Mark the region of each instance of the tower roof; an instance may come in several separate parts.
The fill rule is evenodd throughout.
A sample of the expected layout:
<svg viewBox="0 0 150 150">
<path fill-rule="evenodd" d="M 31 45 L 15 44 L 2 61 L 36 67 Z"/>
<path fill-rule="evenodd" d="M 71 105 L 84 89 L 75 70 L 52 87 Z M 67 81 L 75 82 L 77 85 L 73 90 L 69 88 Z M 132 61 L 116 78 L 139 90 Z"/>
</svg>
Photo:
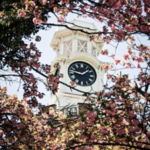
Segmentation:
<svg viewBox="0 0 150 150">
<path fill-rule="evenodd" d="M 94 23 L 87 22 L 75 19 L 71 21 L 69 21 L 69 23 L 64 24 L 70 27 L 72 27 L 78 29 L 84 29 L 86 31 L 91 32 L 95 31 L 94 32 L 98 31 L 98 29 L 95 25 Z M 56 32 L 67 28 L 64 27 L 57 27 L 56 30 Z"/>
<path fill-rule="evenodd" d="M 50 45 L 53 49 L 55 51 L 58 53 L 60 51 L 61 43 L 65 41 L 63 40 L 68 40 L 68 41 L 74 38 L 75 39 L 85 40 L 85 38 L 87 42 L 91 42 L 94 48 L 95 50 L 96 48 L 97 57 L 102 49 L 104 43 L 102 39 L 99 38 L 94 40 L 95 41 L 90 41 L 90 36 L 92 36 L 92 34 L 87 34 L 90 33 L 97 32 L 99 31 L 97 27 L 96 27 L 94 23 L 87 22 L 79 20 L 73 19 L 75 20 L 73 20 L 68 23 L 64 24 L 65 25 L 66 25 L 71 28 L 72 28 L 72 30 L 65 27 L 57 27 L 56 32 L 55 32 Z M 80 31 L 81 29 L 87 32 L 87 33 L 82 32 Z M 77 29 L 78 30 L 73 30 L 73 29 Z"/>
</svg>

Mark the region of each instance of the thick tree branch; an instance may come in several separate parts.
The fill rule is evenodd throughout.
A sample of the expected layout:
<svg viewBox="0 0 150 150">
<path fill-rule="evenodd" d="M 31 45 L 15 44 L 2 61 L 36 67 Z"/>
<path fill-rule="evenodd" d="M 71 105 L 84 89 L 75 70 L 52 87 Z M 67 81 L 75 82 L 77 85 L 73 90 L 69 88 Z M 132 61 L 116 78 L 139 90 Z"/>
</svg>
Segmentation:
<svg viewBox="0 0 150 150">
<path fill-rule="evenodd" d="M 149 150 L 150 148 L 144 148 L 137 146 L 136 146 L 132 145 L 134 146 L 126 144 L 112 143 L 99 143 L 93 142 L 90 144 L 83 144 L 75 146 L 71 146 L 71 147 L 64 149 L 67 150 L 74 149 L 78 147 L 87 146 L 101 145 L 102 146 L 123 146 L 131 148 L 134 148 L 142 150 Z M 144 143 L 142 144 L 146 144 L 148 143 Z M 148 145 L 150 145 L 149 143 Z M 139 143 L 140 143 L 140 142 L 139 141 Z"/>
</svg>

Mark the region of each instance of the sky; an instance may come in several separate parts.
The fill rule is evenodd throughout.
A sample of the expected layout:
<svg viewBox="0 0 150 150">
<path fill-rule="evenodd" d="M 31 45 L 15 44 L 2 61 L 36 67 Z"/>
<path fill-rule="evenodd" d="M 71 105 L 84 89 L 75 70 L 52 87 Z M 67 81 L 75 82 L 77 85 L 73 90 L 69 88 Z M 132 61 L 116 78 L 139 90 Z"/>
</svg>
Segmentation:
<svg viewBox="0 0 150 150">
<path fill-rule="evenodd" d="M 36 45 L 41 52 L 42 52 L 42 57 L 41 55 L 40 62 L 42 62 L 44 64 L 51 64 L 51 62 L 55 59 L 56 55 L 56 54 L 50 46 L 51 41 L 57 27 L 52 27 L 48 30 L 44 31 L 40 31 L 37 35 L 41 36 L 41 42 L 37 42 Z M 12 84 L 0 81 L 1 86 L 7 86 L 8 94 L 11 95 L 16 94 L 21 101 L 22 97 L 23 92 L 22 88 L 18 83 L 14 83 Z M 93 23 L 97 26 L 98 29 L 101 29 L 102 25 L 99 22 L 89 18 L 81 18 L 83 17 L 78 18 L 77 15 L 73 15 L 71 14 L 65 19 L 68 21 L 75 19 L 81 20 Z M 39 84 L 39 90 L 45 94 L 44 98 L 38 102 L 40 102 L 46 105 L 50 103 L 50 98 L 51 92 L 47 91 L 46 90 L 45 86 L 41 84 Z M 125 42 L 123 44 L 123 42 L 119 44 L 116 52 L 116 56 L 118 59 L 122 59 L 123 54 L 127 52 L 126 47 L 127 46 Z M 127 70 L 122 70 L 122 72 L 129 74 L 130 74 L 131 77 L 134 77 L 136 73 L 140 71 L 138 70 L 133 70 L 129 69 Z M 115 52 L 115 48 L 111 45 L 109 44 L 105 44 L 103 48 L 104 49 L 108 49 L 110 53 L 110 54 Z M 102 61 L 107 62 L 113 63 L 113 61 L 112 59 L 107 57 L 108 56 L 102 56 L 102 55 L 97 58 Z M 49 23 L 58 23 L 56 18 L 52 16 L 53 17 L 48 20 Z M 145 37 L 141 37 L 142 40 L 138 43 L 142 42 L 144 44 L 149 45 Z M 115 46 L 118 44 L 114 42 L 115 43 L 111 43 Z M 104 80 L 105 82 L 106 78 L 106 76 Z M 139 37 L 140 39 L 140 36 Z"/>
</svg>

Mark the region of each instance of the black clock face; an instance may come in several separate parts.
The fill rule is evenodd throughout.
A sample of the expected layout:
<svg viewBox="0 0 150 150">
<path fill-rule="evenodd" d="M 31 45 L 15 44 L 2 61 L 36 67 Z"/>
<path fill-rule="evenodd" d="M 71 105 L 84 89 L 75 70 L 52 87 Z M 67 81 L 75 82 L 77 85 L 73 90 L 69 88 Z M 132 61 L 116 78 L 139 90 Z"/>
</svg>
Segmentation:
<svg viewBox="0 0 150 150">
<path fill-rule="evenodd" d="M 75 62 L 71 64 L 68 69 L 68 74 L 71 80 L 76 82 L 77 85 L 84 86 L 89 86 L 93 84 L 95 82 L 96 78 L 96 73 L 93 67 L 88 64 L 84 62 Z"/>
</svg>

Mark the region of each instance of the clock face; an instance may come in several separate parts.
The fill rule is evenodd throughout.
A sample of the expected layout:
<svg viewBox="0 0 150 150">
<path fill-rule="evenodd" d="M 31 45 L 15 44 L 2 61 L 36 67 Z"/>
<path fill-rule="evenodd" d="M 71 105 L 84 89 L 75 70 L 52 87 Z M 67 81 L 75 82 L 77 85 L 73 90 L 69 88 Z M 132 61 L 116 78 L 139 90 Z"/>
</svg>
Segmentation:
<svg viewBox="0 0 150 150">
<path fill-rule="evenodd" d="M 75 62 L 71 64 L 68 69 L 68 74 L 71 80 L 76 82 L 77 85 L 84 86 L 89 86 L 93 84 L 95 82 L 96 78 L 96 73 L 93 67 L 88 64 L 84 62 Z"/>
</svg>

